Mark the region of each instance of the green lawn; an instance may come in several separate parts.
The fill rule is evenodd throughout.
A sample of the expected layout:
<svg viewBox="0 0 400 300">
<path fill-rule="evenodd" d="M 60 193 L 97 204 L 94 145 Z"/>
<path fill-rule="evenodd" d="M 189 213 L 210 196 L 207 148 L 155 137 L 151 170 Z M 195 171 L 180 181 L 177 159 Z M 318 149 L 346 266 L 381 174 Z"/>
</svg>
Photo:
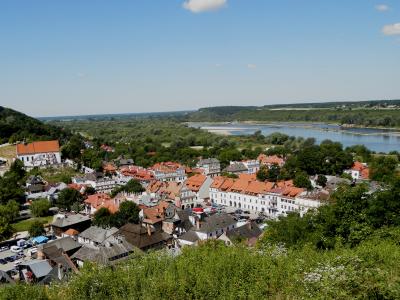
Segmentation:
<svg viewBox="0 0 400 300">
<path fill-rule="evenodd" d="M 45 217 L 37 218 L 26 219 L 28 220 L 23 220 L 19 222 L 12 224 L 13 229 L 17 232 L 25 231 L 29 231 L 28 230 L 30 226 L 36 219 L 40 220 L 43 224 L 46 224 L 52 221 L 53 217 L 54 216 L 49 216 Z"/>
</svg>

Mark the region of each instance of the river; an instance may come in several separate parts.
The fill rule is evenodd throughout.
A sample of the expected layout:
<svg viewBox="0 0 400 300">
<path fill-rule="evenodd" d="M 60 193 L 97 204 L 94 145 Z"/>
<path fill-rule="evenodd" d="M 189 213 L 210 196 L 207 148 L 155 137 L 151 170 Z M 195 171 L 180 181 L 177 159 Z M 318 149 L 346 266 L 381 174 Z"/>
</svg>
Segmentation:
<svg viewBox="0 0 400 300">
<path fill-rule="evenodd" d="M 380 152 L 400 151 L 400 130 L 396 131 L 388 129 L 360 128 L 342 128 L 338 125 L 315 123 L 284 123 L 262 124 L 234 123 L 215 123 L 191 122 L 187 125 L 191 127 L 201 128 L 210 132 L 226 135 L 250 135 L 259 130 L 265 135 L 268 135 L 275 132 L 280 132 L 292 136 L 308 138 L 315 138 L 317 143 L 327 139 L 340 142 L 346 147 L 359 144 L 365 145 L 369 149 L 373 151 Z"/>
</svg>

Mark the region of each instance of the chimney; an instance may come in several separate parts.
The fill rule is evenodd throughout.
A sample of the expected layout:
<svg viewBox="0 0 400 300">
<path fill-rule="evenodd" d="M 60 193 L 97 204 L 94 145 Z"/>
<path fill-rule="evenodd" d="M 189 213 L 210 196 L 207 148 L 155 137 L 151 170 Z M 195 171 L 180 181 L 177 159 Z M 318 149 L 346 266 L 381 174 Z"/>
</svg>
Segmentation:
<svg viewBox="0 0 400 300">
<path fill-rule="evenodd" d="M 196 228 L 199 230 L 201 226 L 200 221 L 200 220 L 198 217 L 196 220 Z"/>
<path fill-rule="evenodd" d="M 62 280 L 64 276 L 64 272 L 62 264 L 58 264 L 58 279 L 61 280 Z"/>
<path fill-rule="evenodd" d="M 247 224 L 249 230 L 252 230 L 252 225 L 251 221 L 248 221 Z"/>
<path fill-rule="evenodd" d="M 152 233 L 151 231 L 151 228 L 149 224 L 146 224 L 147 229 L 147 233 L 150 237 Z"/>
</svg>

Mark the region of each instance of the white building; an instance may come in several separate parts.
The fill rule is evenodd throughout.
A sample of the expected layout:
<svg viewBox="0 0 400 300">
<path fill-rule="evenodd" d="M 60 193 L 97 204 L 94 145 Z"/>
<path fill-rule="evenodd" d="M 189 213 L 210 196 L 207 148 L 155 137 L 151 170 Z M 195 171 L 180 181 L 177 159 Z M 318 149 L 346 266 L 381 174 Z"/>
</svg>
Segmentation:
<svg viewBox="0 0 400 300">
<path fill-rule="evenodd" d="M 283 184 L 279 186 L 274 183 L 268 182 L 249 181 L 239 179 L 223 178 L 216 178 L 210 188 L 210 198 L 211 202 L 217 204 L 233 208 L 240 209 L 254 213 L 262 213 L 271 218 L 275 218 L 281 215 L 286 215 L 291 212 L 299 212 L 301 216 L 310 209 L 316 208 L 321 205 L 321 195 L 316 193 L 308 193 L 303 189 Z"/>
<path fill-rule="evenodd" d="M 177 163 L 171 162 L 164 162 L 162 163 L 158 163 L 153 166 L 150 170 L 153 174 L 155 179 L 159 181 L 166 182 L 173 182 L 171 181 L 179 182 L 183 182 L 187 179 L 186 172 L 184 167 Z"/>
<path fill-rule="evenodd" d="M 199 160 L 196 166 L 196 167 L 204 170 L 204 175 L 213 177 L 214 176 L 219 175 L 220 171 L 221 173 L 220 163 L 218 159 L 214 158 L 209 158 L 207 159 L 203 159 Z"/>
<path fill-rule="evenodd" d="M 53 166 L 61 164 L 61 156 L 59 143 L 56 139 L 52 141 L 41 141 L 30 143 L 25 143 L 17 144 L 16 151 L 17 159 L 21 160 L 26 168 Z"/>
</svg>

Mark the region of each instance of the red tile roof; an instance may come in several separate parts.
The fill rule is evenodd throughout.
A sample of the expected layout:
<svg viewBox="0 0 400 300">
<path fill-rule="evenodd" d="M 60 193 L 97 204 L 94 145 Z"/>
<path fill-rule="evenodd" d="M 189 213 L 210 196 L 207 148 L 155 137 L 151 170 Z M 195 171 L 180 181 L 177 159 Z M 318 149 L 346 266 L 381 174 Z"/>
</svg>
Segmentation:
<svg viewBox="0 0 400 300">
<path fill-rule="evenodd" d="M 165 212 L 166 208 L 170 205 L 170 203 L 166 201 L 160 201 L 160 203 L 156 206 L 148 208 L 144 208 L 143 210 L 144 218 L 144 222 L 154 224 L 163 221 L 165 218 Z"/>
<path fill-rule="evenodd" d="M 207 177 L 205 175 L 199 174 L 195 174 L 197 175 L 192 176 L 185 181 L 187 187 L 194 192 L 198 192 L 206 180 Z"/>
<path fill-rule="evenodd" d="M 261 164 L 265 165 L 269 165 L 276 164 L 280 166 L 282 166 L 285 162 L 286 161 L 282 158 L 276 155 L 268 156 L 264 154 L 260 154 L 257 159 L 259 160 Z"/>
<path fill-rule="evenodd" d="M 116 213 L 119 209 L 119 205 L 116 204 L 111 198 L 108 194 L 100 193 L 92 195 L 91 195 L 83 202 L 87 204 L 88 204 L 92 207 L 97 210 L 103 207 L 108 209 L 111 213 Z"/>
<path fill-rule="evenodd" d="M 20 143 L 22 144 L 17 144 L 16 148 L 17 154 L 18 155 L 35 154 L 40 153 L 59 152 L 60 150 L 59 142 L 57 140 L 53 140 L 51 141 L 40 141 L 26 144 Z"/>
<path fill-rule="evenodd" d="M 362 179 L 369 179 L 369 168 L 364 164 L 358 161 L 355 161 L 351 169 L 355 171 L 359 171 Z"/>
</svg>

